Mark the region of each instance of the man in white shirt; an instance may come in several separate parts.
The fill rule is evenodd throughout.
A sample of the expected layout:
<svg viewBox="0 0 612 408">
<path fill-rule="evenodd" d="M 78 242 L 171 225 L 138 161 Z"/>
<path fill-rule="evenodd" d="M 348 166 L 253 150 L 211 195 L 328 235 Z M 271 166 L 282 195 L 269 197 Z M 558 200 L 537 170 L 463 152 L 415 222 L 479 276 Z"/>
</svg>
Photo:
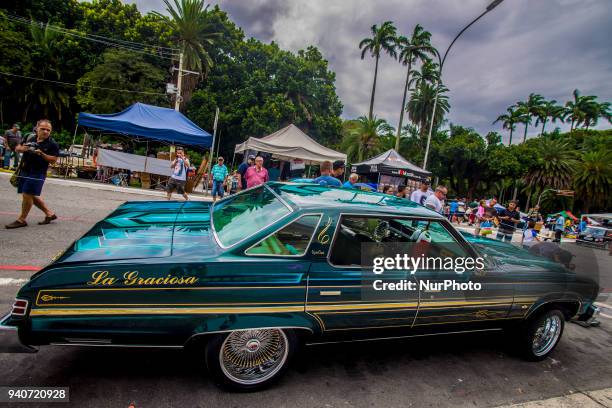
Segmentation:
<svg viewBox="0 0 612 408">
<path fill-rule="evenodd" d="M 429 184 L 430 184 L 428 180 L 427 180 L 420 182 L 420 188 L 412 192 L 410 196 L 410 200 L 417 203 L 417 204 L 424 205 L 425 201 L 432 193 L 429 189 Z"/>
<path fill-rule="evenodd" d="M 443 207 L 443 202 L 446 196 L 447 192 L 446 187 L 440 185 L 436 187 L 436 191 L 427 198 L 424 203 L 424 206 L 433 210 L 439 213 L 442 213 Z"/>
</svg>

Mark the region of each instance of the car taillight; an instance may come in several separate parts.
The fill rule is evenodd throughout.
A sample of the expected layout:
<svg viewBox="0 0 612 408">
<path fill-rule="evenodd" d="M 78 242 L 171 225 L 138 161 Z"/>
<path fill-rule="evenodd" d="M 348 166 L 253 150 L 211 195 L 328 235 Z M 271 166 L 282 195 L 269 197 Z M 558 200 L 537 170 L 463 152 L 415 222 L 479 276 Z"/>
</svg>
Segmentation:
<svg viewBox="0 0 612 408">
<path fill-rule="evenodd" d="M 15 316 L 25 316 L 27 311 L 28 306 L 28 302 L 27 300 L 19 299 L 15 299 L 12 310 L 11 314 Z"/>
</svg>

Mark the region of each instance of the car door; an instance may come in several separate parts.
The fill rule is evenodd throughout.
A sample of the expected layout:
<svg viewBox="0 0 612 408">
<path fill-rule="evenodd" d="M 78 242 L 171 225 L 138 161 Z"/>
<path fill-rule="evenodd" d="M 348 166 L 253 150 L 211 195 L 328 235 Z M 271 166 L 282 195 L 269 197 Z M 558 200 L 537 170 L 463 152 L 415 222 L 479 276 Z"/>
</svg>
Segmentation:
<svg viewBox="0 0 612 408">
<path fill-rule="evenodd" d="M 420 288 L 420 304 L 414 327 L 430 326 L 434 328 L 449 324 L 466 324 L 502 320 L 507 317 L 513 302 L 513 284 L 507 273 L 502 269 L 497 269 L 494 264 L 478 254 L 445 220 L 433 219 L 414 219 L 404 222 L 415 231 L 415 256 L 421 256 L 427 262 L 414 273 Z"/>
<path fill-rule="evenodd" d="M 352 330 L 401 327 L 409 328 L 413 323 L 418 305 L 418 290 L 392 290 L 382 291 L 376 290 L 374 286 L 381 287 L 384 283 L 403 284 L 410 282 L 416 287 L 416 281 L 404 270 L 387 271 L 383 274 L 374 274 L 371 267 L 363 267 L 365 259 L 362 250 L 380 249 L 384 244 L 391 244 L 396 240 L 401 240 L 401 234 L 390 233 L 388 227 L 393 217 L 370 215 L 348 214 L 339 214 L 332 217 L 335 230 L 326 260 L 314 261 L 309 272 L 306 311 L 316 317 L 328 334 L 346 332 Z"/>
</svg>

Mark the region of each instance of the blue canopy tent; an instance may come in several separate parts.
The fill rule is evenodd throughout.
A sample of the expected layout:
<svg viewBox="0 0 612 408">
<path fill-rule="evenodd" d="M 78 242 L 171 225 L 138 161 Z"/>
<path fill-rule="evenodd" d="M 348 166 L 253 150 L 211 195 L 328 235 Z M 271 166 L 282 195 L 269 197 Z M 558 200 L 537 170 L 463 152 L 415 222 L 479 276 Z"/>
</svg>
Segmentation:
<svg viewBox="0 0 612 408">
<path fill-rule="evenodd" d="M 119 113 L 105 114 L 78 113 L 78 125 L 108 131 L 178 144 L 209 148 L 212 144 L 212 135 L 196 125 L 181 113 L 172 109 L 154 106 L 141 103 L 136 103 Z"/>
</svg>

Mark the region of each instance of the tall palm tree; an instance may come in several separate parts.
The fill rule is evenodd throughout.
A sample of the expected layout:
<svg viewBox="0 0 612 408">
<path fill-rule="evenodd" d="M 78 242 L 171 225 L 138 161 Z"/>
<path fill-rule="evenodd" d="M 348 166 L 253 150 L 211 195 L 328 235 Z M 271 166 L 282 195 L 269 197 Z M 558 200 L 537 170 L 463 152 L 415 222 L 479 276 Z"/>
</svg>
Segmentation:
<svg viewBox="0 0 612 408">
<path fill-rule="evenodd" d="M 412 70 L 411 75 L 409 82 L 409 88 L 414 85 L 414 89 L 420 86 L 424 83 L 428 83 L 433 84 L 438 82 L 440 78 L 439 64 L 434 62 L 430 60 L 427 60 L 421 65 L 420 70 Z"/>
<path fill-rule="evenodd" d="M 503 114 L 497 117 L 497 119 L 492 123 L 494 124 L 498 122 L 502 122 L 502 128 L 510 130 L 509 145 L 513 144 L 512 143 L 513 132 L 516 128 L 516 124 L 522 122 L 523 118 L 522 117 L 522 113 L 517 109 L 513 106 L 507 108 L 507 114 Z"/>
<path fill-rule="evenodd" d="M 341 147 L 346 153 L 350 162 L 359 162 L 364 160 L 368 157 L 377 154 L 381 152 L 384 144 L 384 138 L 393 135 L 394 129 L 383 119 L 374 118 L 370 119 L 364 116 L 362 116 L 355 120 L 345 122 L 343 132 L 343 138 L 341 142 Z"/>
<path fill-rule="evenodd" d="M 215 40 L 219 38 L 220 34 L 214 31 L 212 22 L 209 17 L 209 5 L 204 4 L 204 0 L 171 0 L 163 0 L 166 7 L 167 16 L 157 12 L 152 13 L 164 21 L 172 30 L 176 39 L 180 45 L 180 49 L 183 56 L 184 69 L 201 73 L 197 76 L 191 75 L 186 75 L 181 95 L 185 103 L 189 99 L 200 78 L 208 73 L 213 64 L 209 51 L 215 44 Z"/>
<path fill-rule="evenodd" d="M 571 119 L 570 132 L 586 121 L 587 112 L 592 109 L 592 105 L 596 102 L 596 96 L 581 96 L 579 90 L 575 89 L 573 92 L 573 100 L 565 103 L 565 114 L 570 121 Z"/>
<path fill-rule="evenodd" d="M 541 95 L 532 93 L 529 96 L 527 102 L 519 101 L 516 105 L 523 115 L 523 122 L 525 125 L 524 137 L 523 142 L 525 142 L 527 135 L 528 127 L 532 120 L 532 117 L 537 116 L 537 113 L 541 106 L 544 101 L 544 99 Z"/>
<path fill-rule="evenodd" d="M 558 106 L 556 100 L 552 100 L 548 101 L 545 101 L 542 103 L 537 111 L 536 116 L 537 117 L 535 125 L 536 126 L 540 123 L 542 123 L 541 135 L 544 135 L 545 126 L 549 118 L 550 118 L 553 123 L 558 119 L 563 121 L 564 111 L 563 107 Z"/>
<path fill-rule="evenodd" d="M 404 89 L 399 121 L 396 137 L 395 146 L 395 151 L 399 150 L 400 135 L 403 124 L 403 120 L 406 103 L 406 98 L 409 86 L 412 65 L 418 61 L 425 62 L 428 58 L 428 54 L 433 54 L 433 48 L 430 43 L 431 33 L 424 30 L 422 26 L 418 24 L 414 27 L 411 37 L 407 38 L 402 36 L 398 38 L 399 60 L 402 65 L 407 65 L 406 78 Z"/>
<path fill-rule="evenodd" d="M 563 189 L 567 189 L 571 186 L 572 178 L 576 164 L 575 154 L 567 141 L 551 139 L 545 137 L 538 140 L 537 150 L 538 156 L 536 163 L 529 169 L 523 180 L 530 190 L 534 191 L 546 188 Z"/>
<path fill-rule="evenodd" d="M 576 168 L 576 172 L 574 180 L 574 190 L 584 201 L 585 208 L 582 209 L 587 213 L 592 205 L 600 206 L 604 206 L 606 200 L 610 197 L 612 190 L 612 152 L 600 150 L 598 151 L 592 151 L 584 152 Z"/>
<path fill-rule="evenodd" d="M 415 88 L 411 95 L 411 98 L 406 107 L 410 120 L 419 126 L 419 132 L 422 140 L 425 136 L 427 126 L 431 121 L 433 107 L 436 96 L 436 86 L 423 81 L 419 86 Z M 449 110 L 450 106 L 448 100 L 448 96 L 444 94 L 449 91 L 442 83 L 437 86 L 438 92 L 438 99 L 434 121 L 433 122 L 435 128 L 443 121 L 445 115 Z"/>
<path fill-rule="evenodd" d="M 391 21 L 386 21 L 379 28 L 376 24 L 371 27 L 372 38 L 363 38 L 359 44 L 359 48 L 362 50 L 361 59 L 363 60 L 368 52 L 376 59 L 375 66 L 374 79 L 372 88 L 368 119 L 373 119 L 373 110 L 375 95 L 379 60 L 381 51 L 385 52 L 395 59 L 397 56 L 396 48 L 397 44 L 396 37 L 396 29 Z"/>
<path fill-rule="evenodd" d="M 610 102 L 598 103 L 594 100 L 593 103 L 589 104 L 586 110 L 584 118 L 584 123 L 587 130 L 591 126 L 596 126 L 598 122 L 599 118 L 605 119 L 612 124 L 612 115 L 610 111 Z"/>
</svg>

